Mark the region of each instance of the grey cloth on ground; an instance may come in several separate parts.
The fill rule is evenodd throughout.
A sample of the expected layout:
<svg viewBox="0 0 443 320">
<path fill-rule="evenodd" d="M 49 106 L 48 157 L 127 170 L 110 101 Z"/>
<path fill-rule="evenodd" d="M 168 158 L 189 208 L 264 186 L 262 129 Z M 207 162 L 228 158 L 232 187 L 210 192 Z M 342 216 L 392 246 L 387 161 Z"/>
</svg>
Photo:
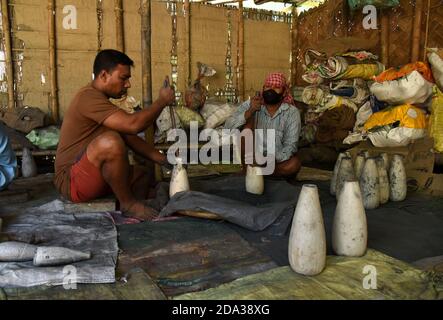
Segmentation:
<svg viewBox="0 0 443 320">
<path fill-rule="evenodd" d="M 247 193 L 245 189 L 245 177 L 237 176 L 230 176 L 215 179 L 191 180 L 190 185 L 192 191 L 177 193 L 168 203 L 168 184 L 160 184 L 157 190 L 157 198 L 149 204 L 160 211 L 160 217 L 171 215 L 177 211 L 184 210 L 204 211 L 217 214 L 225 220 L 253 231 L 261 231 L 272 225 L 276 228 L 275 233 L 279 234 L 284 233 L 291 221 L 295 206 L 297 202 L 300 189 L 282 180 L 265 179 L 265 193 L 260 196 Z"/>
<path fill-rule="evenodd" d="M 13 219 L 3 232 L 15 241 L 30 243 L 40 246 L 46 246 L 63 247 L 84 252 L 90 251 L 92 255 L 91 259 L 71 264 L 75 269 L 64 266 L 50 267 L 35 267 L 32 261 L 21 263 L 0 263 L 0 287 L 7 288 L 40 286 L 42 285 L 53 286 L 76 283 L 80 284 L 101 283 L 115 283 L 115 270 L 118 252 L 117 231 L 112 221 L 106 214 L 96 213 L 67 214 L 63 212 L 63 204 L 57 200 L 42 206 L 31 209 Z"/>
</svg>

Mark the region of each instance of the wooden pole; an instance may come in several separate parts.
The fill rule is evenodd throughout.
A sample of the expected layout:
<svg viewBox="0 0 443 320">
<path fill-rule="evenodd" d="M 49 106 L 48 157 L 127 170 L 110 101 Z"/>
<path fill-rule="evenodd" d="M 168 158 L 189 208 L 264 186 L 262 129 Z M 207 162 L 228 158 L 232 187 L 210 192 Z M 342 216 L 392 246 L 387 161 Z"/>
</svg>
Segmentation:
<svg viewBox="0 0 443 320">
<path fill-rule="evenodd" d="M 387 68 L 389 65 L 389 36 L 390 32 L 389 19 L 389 15 L 387 10 L 381 10 L 381 56 L 382 62 Z"/>
<path fill-rule="evenodd" d="M 292 24 L 291 35 L 292 45 L 291 74 L 291 85 L 295 87 L 297 74 L 298 60 L 298 18 L 297 9 L 295 5 L 293 5 L 292 12 Z"/>
<path fill-rule="evenodd" d="M 59 105 L 58 98 L 57 75 L 56 48 L 56 37 L 55 0 L 48 0 L 49 39 L 49 54 L 50 84 L 51 88 L 50 97 L 50 110 L 52 118 L 55 123 L 59 121 Z"/>
<path fill-rule="evenodd" d="M 245 79 L 244 74 L 244 28 L 243 5 L 243 0 L 239 2 L 239 8 L 238 12 L 239 16 L 238 29 L 238 78 L 239 76 L 238 83 L 238 87 L 239 97 L 240 101 L 244 101 L 245 94 L 244 87 L 244 83 Z"/>
<path fill-rule="evenodd" d="M 416 0 L 415 3 L 415 12 L 413 24 L 412 45 L 411 57 L 411 61 L 414 62 L 419 60 L 420 58 L 420 42 L 422 27 L 421 29 L 422 20 L 422 16 L 424 1 L 422 0 Z"/>
<path fill-rule="evenodd" d="M 190 86 L 192 79 L 192 73 L 191 50 L 191 29 L 190 22 L 191 24 L 190 17 L 191 11 L 190 2 L 189 0 L 185 0 L 183 6 L 184 6 L 185 18 L 185 35 L 186 39 L 185 44 L 185 66 L 186 82 L 186 86 Z"/>
<path fill-rule="evenodd" d="M 7 81 L 8 95 L 8 108 L 12 110 L 15 106 L 14 79 L 14 67 L 12 55 L 11 27 L 10 20 L 8 0 L 1 0 L 2 19 L 3 31 L 3 38 L 5 50 L 6 70 Z"/>
<path fill-rule="evenodd" d="M 125 51 L 124 32 L 124 26 L 123 5 L 123 0 L 114 0 L 115 6 L 116 27 L 117 48 L 117 50 L 123 52 Z"/>
</svg>

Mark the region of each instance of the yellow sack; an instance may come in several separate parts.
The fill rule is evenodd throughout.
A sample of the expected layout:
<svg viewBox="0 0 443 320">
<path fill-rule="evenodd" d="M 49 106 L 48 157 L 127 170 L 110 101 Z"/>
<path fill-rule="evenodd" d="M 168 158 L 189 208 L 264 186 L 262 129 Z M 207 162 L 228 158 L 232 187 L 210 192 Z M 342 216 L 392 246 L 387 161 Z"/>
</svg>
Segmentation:
<svg viewBox="0 0 443 320">
<path fill-rule="evenodd" d="M 435 92 L 432 103 L 432 110 L 430 130 L 430 134 L 434 139 L 434 147 L 437 152 L 443 152 L 443 93 L 435 86 Z"/>
<path fill-rule="evenodd" d="M 347 70 L 341 75 L 336 78 L 337 79 L 350 79 L 361 78 L 365 80 L 371 80 L 376 76 L 383 72 L 385 68 L 383 64 L 376 62 L 378 63 L 372 64 L 357 64 L 348 66 Z"/>
<path fill-rule="evenodd" d="M 403 127 L 417 129 L 426 129 L 428 125 L 428 120 L 426 115 L 424 111 L 412 105 L 408 104 L 404 104 L 399 106 L 393 107 L 374 113 L 366 122 L 364 127 L 367 132 L 375 127 L 389 125 L 394 123 L 398 121 L 400 122 L 400 127 Z"/>
</svg>

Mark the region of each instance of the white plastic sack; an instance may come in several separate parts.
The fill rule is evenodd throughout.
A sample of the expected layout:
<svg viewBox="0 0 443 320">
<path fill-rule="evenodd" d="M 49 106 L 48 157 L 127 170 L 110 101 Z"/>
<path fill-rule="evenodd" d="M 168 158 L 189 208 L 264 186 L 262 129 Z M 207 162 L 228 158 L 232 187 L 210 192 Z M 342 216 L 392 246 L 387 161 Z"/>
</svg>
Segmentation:
<svg viewBox="0 0 443 320">
<path fill-rule="evenodd" d="M 163 109 L 163 110 L 159 116 L 156 121 L 157 128 L 155 134 L 155 143 L 161 143 L 165 142 L 167 135 L 168 131 L 172 129 L 172 124 L 170 112 L 170 108 L 168 107 Z M 177 129 L 182 127 L 178 115 L 175 110 L 175 108 L 173 108 L 175 116 L 176 124 Z"/>
<path fill-rule="evenodd" d="M 443 60 L 437 53 L 433 52 L 432 52 L 428 55 L 428 59 L 431 65 L 432 71 L 438 87 L 439 87 L 439 89 L 443 91 Z"/>
<path fill-rule="evenodd" d="M 397 127 L 399 128 L 394 128 L 388 131 L 383 130 L 371 133 L 368 134 L 368 137 L 372 143 L 375 147 L 401 147 L 409 145 L 412 141 L 417 139 L 424 138 L 427 134 L 427 129 L 418 129 L 402 127 Z"/>
<path fill-rule="evenodd" d="M 356 121 L 354 129 L 354 132 L 360 132 L 364 131 L 364 125 L 373 113 L 371 106 L 371 102 L 369 101 L 368 101 L 360 108 L 356 115 Z"/>
<path fill-rule="evenodd" d="M 234 114 L 235 110 L 231 105 L 227 104 L 219 105 L 209 104 L 205 104 L 205 105 L 200 112 L 205 120 L 206 120 L 204 129 L 213 129 L 218 127 L 226 122 L 226 120 Z"/>
<path fill-rule="evenodd" d="M 432 90 L 433 84 L 425 79 L 423 77 L 418 71 L 414 71 L 406 77 L 397 80 L 387 81 L 381 83 L 375 82 L 370 88 L 371 92 L 376 96 L 378 100 L 386 102 L 392 105 L 413 104 L 420 104 L 426 102 L 428 98 L 432 95 Z"/>
</svg>

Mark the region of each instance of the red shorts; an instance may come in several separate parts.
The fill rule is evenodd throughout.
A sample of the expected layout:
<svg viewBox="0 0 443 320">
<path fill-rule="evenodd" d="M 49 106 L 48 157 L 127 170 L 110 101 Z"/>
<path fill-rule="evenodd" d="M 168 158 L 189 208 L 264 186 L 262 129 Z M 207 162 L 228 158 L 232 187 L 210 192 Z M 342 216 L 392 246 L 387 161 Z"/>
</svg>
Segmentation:
<svg viewBox="0 0 443 320">
<path fill-rule="evenodd" d="M 82 158 L 72 166 L 70 172 L 70 187 L 71 201 L 75 203 L 87 202 L 104 196 L 112 193 L 112 189 L 106 182 L 102 176 L 101 171 L 89 161 L 85 152 L 81 157 Z"/>
</svg>

